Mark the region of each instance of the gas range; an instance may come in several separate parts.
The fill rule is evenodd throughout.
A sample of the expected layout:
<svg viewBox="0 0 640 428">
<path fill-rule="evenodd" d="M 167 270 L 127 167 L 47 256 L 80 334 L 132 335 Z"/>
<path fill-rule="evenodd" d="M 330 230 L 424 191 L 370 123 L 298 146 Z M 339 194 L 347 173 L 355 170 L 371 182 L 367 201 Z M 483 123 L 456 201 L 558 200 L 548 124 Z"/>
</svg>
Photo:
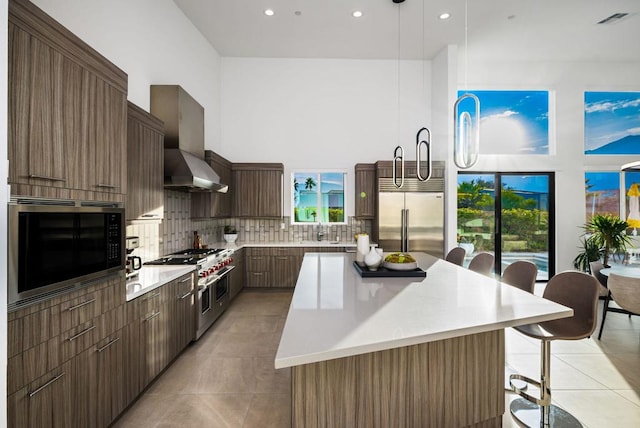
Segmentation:
<svg viewBox="0 0 640 428">
<path fill-rule="evenodd" d="M 197 325 L 196 340 L 203 334 L 224 311 L 229 303 L 229 274 L 234 268 L 233 249 L 186 249 L 144 264 L 148 265 L 196 265 L 198 277 L 196 294 L 197 298 L 196 305 L 198 313 L 197 318 Z"/>
</svg>

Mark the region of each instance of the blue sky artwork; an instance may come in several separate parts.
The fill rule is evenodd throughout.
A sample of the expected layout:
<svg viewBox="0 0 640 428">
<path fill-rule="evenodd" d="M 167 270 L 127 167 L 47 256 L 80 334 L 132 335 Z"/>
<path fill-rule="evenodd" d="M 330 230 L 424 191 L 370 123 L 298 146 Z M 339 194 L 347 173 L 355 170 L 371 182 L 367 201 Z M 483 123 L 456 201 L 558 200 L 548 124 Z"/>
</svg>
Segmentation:
<svg viewBox="0 0 640 428">
<path fill-rule="evenodd" d="M 480 99 L 480 154 L 549 154 L 549 91 L 483 90 L 458 91 L 459 96 L 467 92 L 475 94 Z M 468 111 L 473 115 L 469 104 L 462 102 L 460 111 Z"/>
<path fill-rule="evenodd" d="M 613 155 L 640 154 L 640 92 L 585 92 L 584 98 L 585 114 L 585 154 L 592 155 Z"/>
</svg>

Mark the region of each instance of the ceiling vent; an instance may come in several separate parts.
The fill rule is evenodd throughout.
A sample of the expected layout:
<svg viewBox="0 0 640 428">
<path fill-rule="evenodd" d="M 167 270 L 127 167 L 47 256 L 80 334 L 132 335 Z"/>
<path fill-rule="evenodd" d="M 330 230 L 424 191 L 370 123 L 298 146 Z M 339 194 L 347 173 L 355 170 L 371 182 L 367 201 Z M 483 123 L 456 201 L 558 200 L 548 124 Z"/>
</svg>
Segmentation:
<svg viewBox="0 0 640 428">
<path fill-rule="evenodd" d="M 628 13 L 615 13 L 604 19 L 598 22 L 598 24 L 613 24 L 618 22 L 629 15 Z"/>
</svg>

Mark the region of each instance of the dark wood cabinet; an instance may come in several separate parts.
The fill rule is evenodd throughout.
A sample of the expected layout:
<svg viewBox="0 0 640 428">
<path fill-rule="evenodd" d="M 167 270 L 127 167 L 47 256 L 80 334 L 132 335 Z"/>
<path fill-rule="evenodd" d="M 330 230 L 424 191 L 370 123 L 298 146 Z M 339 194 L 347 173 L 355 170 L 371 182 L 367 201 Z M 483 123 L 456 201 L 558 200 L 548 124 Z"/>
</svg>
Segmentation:
<svg viewBox="0 0 640 428">
<path fill-rule="evenodd" d="M 232 216 L 232 203 L 233 197 L 236 193 L 234 186 L 232 186 L 232 165 L 230 161 L 212 151 L 205 150 L 205 160 L 220 177 L 220 181 L 224 184 L 230 185 L 227 193 L 213 192 L 192 193 L 191 198 L 191 218 L 228 218 Z"/>
<path fill-rule="evenodd" d="M 8 130 L 9 178 L 12 194 L 53 198 L 123 201 L 126 190 L 126 109 L 127 75 L 30 2 L 25 0 L 11 0 L 9 4 L 8 49 Z"/>
<path fill-rule="evenodd" d="M 230 299 L 235 298 L 240 292 L 244 286 L 245 282 L 245 270 L 244 249 L 240 249 L 235 251 L 233 255 L 235 269 L 230 273 L 231 277 L 230 282 Z"/>
<path fill-rule="evenodd" d="M 232 217 L 277 218 L 282 217 L 282 189 L 284 168 L 283 164 L 255 163 L 233 163 L 232 172 L 233 177 L 232 184 L 234 191 Z"/>
<path fill-rule="evenodd" d="M 245 249 L 245 285 L 249 287 L 270 288 L 268 287 L 283 288 L 294 288 L 296 284 L 304 254 L 308 252 L 344 252 L 346 247 L 250 247 Z"/>
<path fill-rule="evenodd" d="M 173 281 L 164 287 L 169 287 L 170 295 L 169 315 L 170 327 L 170 348 L 169 360 L 172 360 L 181 353 L 194 338 L 196 329 L 194 284 L 195 283 L 193 274 L 189 274 Z"/>
<path fill-rule="evenodd" d="M 133 104 L 129 102 L 127 110 L 127 159 L 128 165 L 127 174 L 126 220 L 162 220 L 164 212 L 164 125 L 162 121 Z"/>
<path fill-rule="evenodd" d="M 376 164 L 355 164 L 355 217 L 361 219 L 374 219 L 376 212 L 376 196 L 377 192 L 376 185 Z"/>
</svg>

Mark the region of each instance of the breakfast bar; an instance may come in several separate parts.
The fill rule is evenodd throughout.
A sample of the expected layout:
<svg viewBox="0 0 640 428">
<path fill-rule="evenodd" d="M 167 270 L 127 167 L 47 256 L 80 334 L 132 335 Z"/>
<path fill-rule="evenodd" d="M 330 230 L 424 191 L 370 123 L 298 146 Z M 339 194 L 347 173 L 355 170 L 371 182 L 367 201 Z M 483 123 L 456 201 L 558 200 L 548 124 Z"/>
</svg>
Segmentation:
<svg viewBox="0 0 640 428">
<path fill-rule="evenodd" d="M 275 368 L 292 367 L 292 426 L 364 427 L 387 426 L 500 426 L 504 407 L 504 329 L 512 326 L 572 316 L 570 309 L 423 253 L 413 253 L 420 268 L 426 271 L 426 278 L 362 278 L 353 265 L 354 253 L 307 253 L 304 258 L 275 359 Z"/>
</svg>

